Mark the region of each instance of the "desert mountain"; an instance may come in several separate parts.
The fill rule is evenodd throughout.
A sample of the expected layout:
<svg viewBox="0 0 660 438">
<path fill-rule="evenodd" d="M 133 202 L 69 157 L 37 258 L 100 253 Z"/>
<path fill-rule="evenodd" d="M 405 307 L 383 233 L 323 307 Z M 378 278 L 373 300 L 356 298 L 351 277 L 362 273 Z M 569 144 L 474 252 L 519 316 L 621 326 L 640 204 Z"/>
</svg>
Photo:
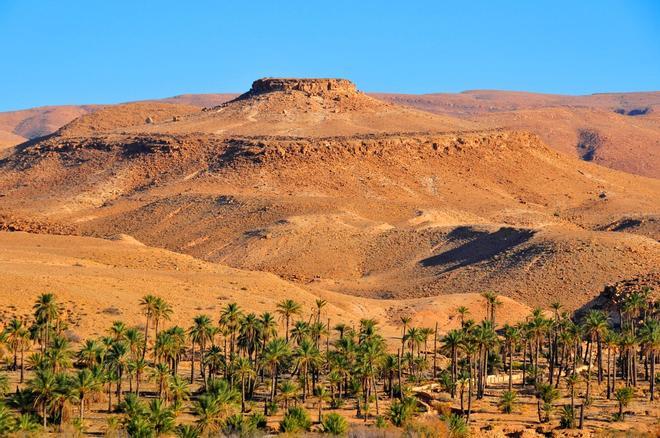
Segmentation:
<svg viewBox="0 0 660 438">
<path fill-rule="evenodd" d="M 608 167 L 650 177 L 660 178 L 660 92 L 595 94 L 586 96 L 569 96 L 497 91 L 473 91 L 455 94 L 400 95 L 394 94 L 379 94 L 374 96 L 387 101 L 405 105 L 440 114 L 477 122 L 486 126 L 528 130 L 537 134 L 551 147 L 567 154 Z"/>
<path fill-rule="evenodd" d="M 375 93 L 369 96 L 385 101 L 451 117 L 456 125 L 457 118 L 486 127 L 524 129 L 537 134 L 551 147 L 567 154 L 611 168 L 645 176 L 660 178 L 660 92 L 610 93 L 576 96 L 501 91 L 479 90 L 453 94 L 445 93 L 415 95 Z M 0 113 L 0 150 L 49 133 L 82 114 L 105 106 L 63 106 L 38 108 L 24 111 Z M 189 94 L 153 101 L 144 101 L 141 108 L 125 104 L 119 106 L 124 118 L 130 118 L 131 109 L 135 109 L 134 124 L 141 124 L 146 118 L 162 112 L 157 103 L 166 103 L 203 108 L 219 107 L 224 103 L 235 98 L 237 94 Z M 286 126 L 286 117 L 281 117 L 280 128 L 284 131 L 296 130 L 295 126 Z M 318 106 L 311 108 L 306 101 L 304 109 L 318 111 Z M 153 110 L 149 111 L 149 104 L 154 104 Z M 268 131 L 272 134 L 272 121 Z M 296 117 L 290 113 L 289 120 Z M 214 127 L 212 122 L 207 127 Z"/>
<path fill-rule="evenodd" d="M 552 150 L 536 135 L 523 131 L 483 128 L 481 122 L 431 114 L 374 99 L 359 92 L 346 80 L 257 80 L 248 94 L 204 111 L 172 104 L 148 121 L 121 114 L 122 108 L 83 117 L 49 137 L 23 144 L 0 162 L 0 209 L 3 228 L 60 232 L 100 237 L 128 234 L 144 243 L 242 269 L 269 271 L 310 290 L 337 292 L 372 298 L 419 298 L 442 294 L 495 291 L 534 307 L 558 299 L 572 309 L 584 305 L 600 292 L 604 284 L 656 271 L 660 260 L 658 221 L 660 181 L 614 171 Z"/>
</svg>

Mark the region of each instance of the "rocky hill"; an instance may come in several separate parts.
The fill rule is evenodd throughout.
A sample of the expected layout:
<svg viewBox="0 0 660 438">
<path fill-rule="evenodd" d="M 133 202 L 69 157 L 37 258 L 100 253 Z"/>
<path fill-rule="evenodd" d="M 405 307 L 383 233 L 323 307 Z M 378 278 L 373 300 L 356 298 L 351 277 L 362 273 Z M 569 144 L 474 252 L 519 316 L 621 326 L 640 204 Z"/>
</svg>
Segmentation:
<svg viewBox="0 0 660 438">
<path fill-rule="evenodd" d="M 423 112 L 374 99 L 356 90 L 350 82 L 337 80 L 266 80 L 256 81 L 249 93 L 205 111 L 190 111 L 174 105 L 178 115 L 165 112 L 146 123 L 138 118 L 117 117 L 116 109 L 93 118 L 96 131 L 70 128 L 90 125 L 85 117 L 50 137 L 22 145 L 0 163 L 0 212 L 17 224 L 52 224 L 53 229 L 99 237 L 128 234 L 145 243 L 243 269 L 268 271 L 308 288 L 382 299 L 397 299 L 494 290 L 531 306 L 545 305 L 557 298 L 570 308 L 579 308 L 599 293 L 605 284 L 657 271 L 660 260 L 657 220 L 659 215 L 660 181 L 617 172 L 554 151 L 536 135 L 522 131 L 481 128 L 478 123 Z M 612 225 L 638 219 L 644 226 L 618 228 Z"/>
</svg>

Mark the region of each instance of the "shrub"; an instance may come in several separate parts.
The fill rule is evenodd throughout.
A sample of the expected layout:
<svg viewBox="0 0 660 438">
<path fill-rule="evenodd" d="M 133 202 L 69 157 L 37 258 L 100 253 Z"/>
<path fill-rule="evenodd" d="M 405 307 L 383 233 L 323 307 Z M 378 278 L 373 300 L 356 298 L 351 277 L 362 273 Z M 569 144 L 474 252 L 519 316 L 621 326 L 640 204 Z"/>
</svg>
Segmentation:
<svg viewBox="0 0 660 438">
<path fill-rule="evenodd" d="M 278 402 L 268 402 L 267 405 L 267 415 L 270 416 L 276 415 L 279 411 L 279 405 L 276 403 Z"/>
<path fill-rule="evenodd" d="M 225 421 L 223 429 L 224 434 L 228 436 L 248 437 L 254 434 L 256 430 L 256 425 L 252 422 L 250 418 L 245 417 L 241 414 L 235 414 L 228 417 Z"/>
<path fill-rule="evenodd" d="M 380 429 L 383 429 L 387 428 L 388 425 L 384 417 L 382 416 L 377 416 L 375 422 L 375 426 Z"/>
<path fill-rule="evenodd" d="M 259 412 L 255 412 L 250 415 L 250 421 L 254 424 L 255 428 L 260 429 L 265 429 L 267 425 L 267 419 L 265 415 Z"/>
<path fill-rule="evenodd" d="M 389 414 L 390 420 L 395 426 L 400 427 L 405 425 L 412 417 L 416 411 L 417 406 L 415 399 L 408 397 L 402 401 L 396 400 L 390 405 L 390 410 Z"/>
<path fill-rule="evenodd" d="M 465 438 L 469 436 L 469 428 L 466 421 L 463 417 L 456 414 L 451 414 L 445 418 L 450 438 Z"/>
<path fill-rule="evenodd" d="M 5 436 L 9 434 L 13 429 L 15 420 L 8 409 L 4 405 L 0 404 L 0 436 Z"/>
<path fill-rule="evenodd" d="M 571 429 L 575 428 L 575 413 L 573 409 L 570 405 L 564 405 L 559 412 L 560 423 L 560 427 L 566 429 Z"/>
<path fill-rule="evenodd" d="M 615 397 L 619 404 L 619 411 L 615 417 L 615 421 L 625 421 L 625 415 L 624 408 L 627 407 L 630 402 L 634 396 L 634 391 L 632 387 L 623 387 L 616 390 Z"/>
<path fill-rule="evenodd" d="M 327 433 L 338 436 L 343 435 L 347 432 L 348 428 L 348 423 L 346 419 L 342 416 L 336 413 L 331 413 L 326 415 L 323 421 L 323 429 L 325 433 Z"/>
<path fill-rule="evenodd" d="M 182 424 L 177 427 L 175 431 L 175 435 L 179 438 L 200 438 L 200 433 L 198 428 L 192 425 L 186 425 Z"/>
<path fill-rule="evenodd" d="M 283 432 L 293 433 L 298 432 L 307 431 L 311 428 L 312 422 L 308 413 L 303 407 L 290 407 L 280 423 L 280 427 Z"/>
<path fill-rule="evenodd" d="M 444 438 L 449 435 L 448 428 L 445 422 L 439 418 L 434 416 L 424 416 L 424 417 L 412 420 L 408 425 L 406 429 L 406 436 L 420 438 Z"/>
<path fill-rule="evenodd" d="M 502 395 L 498 403 L 498 406 L 501 412 L 506 414 L 510 414 L 513 412 L 515 405 L 517 401 L 517 393 L 514 391 L 505 391 Z"/>
</svg>

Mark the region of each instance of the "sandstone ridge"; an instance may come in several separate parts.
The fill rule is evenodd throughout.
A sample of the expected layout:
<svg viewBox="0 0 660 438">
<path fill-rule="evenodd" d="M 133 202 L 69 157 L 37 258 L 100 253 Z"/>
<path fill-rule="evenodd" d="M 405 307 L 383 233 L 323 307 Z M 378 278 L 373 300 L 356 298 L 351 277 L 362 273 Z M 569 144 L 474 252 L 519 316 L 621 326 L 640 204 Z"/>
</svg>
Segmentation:
<svg viewBox="0 0 660 438">
<path fill-rule="evenodd" d="M 330 94 L 352 94 L 357 93 L 356 85 L 349 80 L 336 78 L 264 78 L 254 81 L 250 90 L 247 94 L 251 95 L 262 94 L 279 91 L 284 92 L 300 91 L 312 95 L 322 96 Z"/>
</svg>

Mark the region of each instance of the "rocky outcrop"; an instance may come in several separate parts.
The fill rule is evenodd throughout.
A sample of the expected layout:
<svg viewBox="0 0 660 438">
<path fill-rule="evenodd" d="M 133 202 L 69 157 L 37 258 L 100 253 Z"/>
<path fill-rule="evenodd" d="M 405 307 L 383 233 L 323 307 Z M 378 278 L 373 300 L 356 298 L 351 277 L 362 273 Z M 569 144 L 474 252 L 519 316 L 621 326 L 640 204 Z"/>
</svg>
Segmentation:
<svg viewBox="0 0 660 438">
<path fill-rule="evenodd" d="M 355 84 L 349 80 L 343 79 L 308 79 L 286 78 L 263 78 L 254 81 L 248 94 L 253 95 L 268 93 L 277 91 L 282 92 L 300 91 L 312 95 L 321 96 L 331 94 L 353 94 L 357 92 Z"/>
</svg>

